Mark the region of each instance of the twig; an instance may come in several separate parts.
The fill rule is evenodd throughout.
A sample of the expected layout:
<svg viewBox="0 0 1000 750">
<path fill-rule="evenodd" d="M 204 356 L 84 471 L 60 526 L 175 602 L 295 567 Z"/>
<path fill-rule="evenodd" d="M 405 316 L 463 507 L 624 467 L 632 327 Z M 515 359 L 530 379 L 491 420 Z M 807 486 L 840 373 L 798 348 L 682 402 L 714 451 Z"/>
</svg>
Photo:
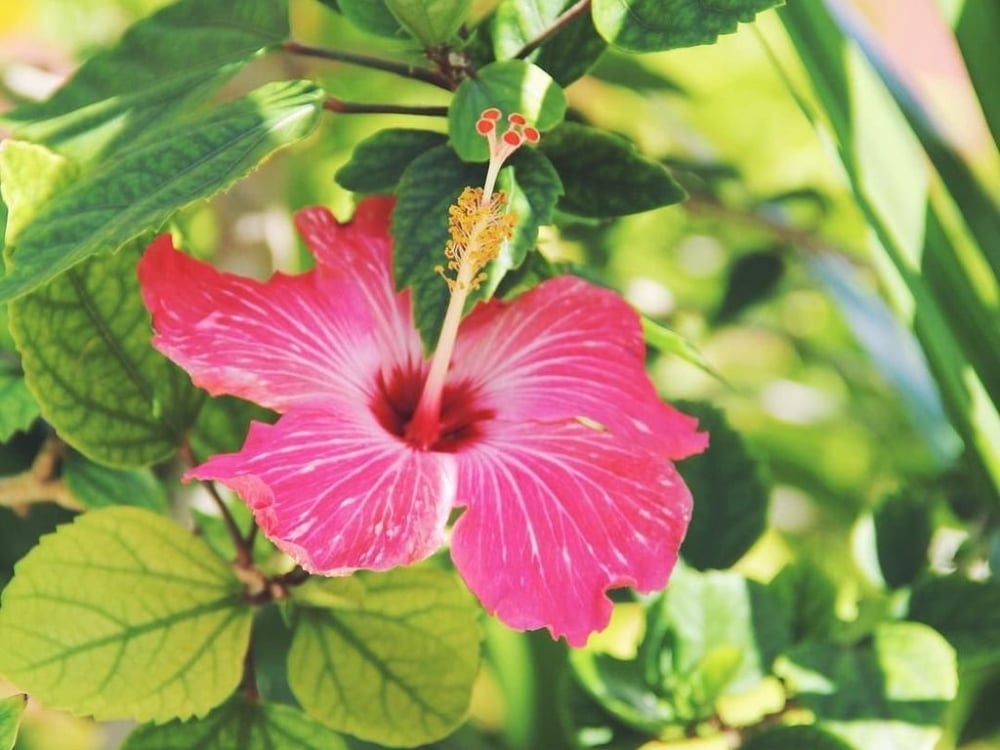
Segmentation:
<svg viewBox="0 0 1000 750">
<path fill-rule="evenodd" d="M 244 695 L 249 702 L 254 703 L 258 702 L 260 697 L 256 674 L 256 669 L 253 651 L 254 647 L 254 638 L 252 632 L 244 656 L 243 667 L 242 684 Z"/>
<path fill-rule="evenodd" d="M 447 107 L 439 106 L 417 106 L 382 104 L 371 104 L 347 102 L 329 96 L 324 103 L 323 108 L 330 111 L 348 114 L 399 114 L 421 116 L 447 117 L 448 112 Z"/>
<path fill-rule="evenodd" d="M 9 507 L 16 510 L 23 506 L 33 503 L 50 501 L 70 510 L 83 510 L 84 506 L 72 494 L 63 480 L 55 475 L 62 456 L 62 444 L 56 437 L 51 437 L 43 444 L 30 469 L 16 475 L 0 478 L 0 507 Z"/>
<path fill-rule="evenodd" d="M 391 73 L 430 84 L 448 90 L 452 90 L 453 86 L 446 76 L 431 69 L 395 61 L 342 51 L 310 46 L 293 41 L 289 41 L 283 45 L 283 49 L 289 53 L 347 63 Z"/>
<path fill-rule="evenodd" d="M 523 59 L 577 18 L 590 10 L 591 0 L 580 0 L 555 19 L 550 26 L 524 45 L 513 57 Z"/>
<path fill-rule="evenodd" d="M 248 568 L 252 566 L 252 552 L 237 525 L 235 519 L 218 490 L 214 482 L 209 481 L 202 482 L 220 511 L 224 524 L 236 550 L 236 566 L 240 568 Z M 185 437 L 178 449 L 179 454 L 189 466 L 194 466 L 198 463 L 187 439 Z"/>
</svg>

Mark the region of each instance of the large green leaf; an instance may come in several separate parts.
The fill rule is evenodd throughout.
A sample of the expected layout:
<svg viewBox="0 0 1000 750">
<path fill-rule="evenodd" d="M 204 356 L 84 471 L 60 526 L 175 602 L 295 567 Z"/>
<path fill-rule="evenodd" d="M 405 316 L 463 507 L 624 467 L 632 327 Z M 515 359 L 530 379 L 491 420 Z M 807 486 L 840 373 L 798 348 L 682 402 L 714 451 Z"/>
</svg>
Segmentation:
<svg viewBox="0 0 1000 750">
<path fill-rule="evenodd" d="M 789 650 L 776 665 L 776 670 L 798 702 L 816 714 L 821 726 L 848 740 L 857 747 L 885 750 L 933 750 L 939 738 L 947 709 L 957 690 L 957 674 L 955 653 L 945 640 L 932 629 L 920 624 L 892 622 L 878 625 L 869 644 L 852 648 L 825 643 L 806 643 Z"/>
<path fill-rule="evenodd" d="M 548 39 L 527 58 L 544 70 L 561 86 L 567 86 L 588 71 L 607 48 L 607 44 L 594 27 L 590 13 L 582 13 L 559 29 L 558 33 Z M 576 4 L 577 0 L 502 0 L 493 17 L 492 34 L 494 52 L 497 59 L 511 59 L 528 43 L 551 29 L 553 24 L 563 13 Z"/>
<path fill-rule="evenodd" d="M 403 26 L 389 8 L 387 0 L 339 0 L 338 4 L 341 12 L 354 26 L 368 33 L 389 38 L 405 38 L 407 33 Z"/>
<path fill-rule="evenodd" d="M 403 568 L 380 574 L 357 574 L 350 578 L 311 582 L 296 591 L 302 605 L 288 660 L 288 682 L 294 694 L 306 711 L 334 728 L 383 744 L 413 746 L 437 740 L 454 730 L 463 719 L 469 703 L 473 680 L 478 670 L 480 630 L 476 620 L 477 606 L 451 573 L 425 568 Z"/>
<path fill-rule="evenodd" d="M 542 139 L 540 148 L 554 165 L 563 183 L 565 193 L 559 204 L 561 210 L 584 216 L 597 217 L 612 217 L 636 213 L 680 202 L 687 194 L 662 165 L 643 156 L 624 138 L 581 124 L 565 122 Z"/>
<path fill-rule="evenodd" d="M 430 149 L 445 143 L 446 135 L 430 131 L 413 129 L 391 128 L 379 131 L 356 145 L 349 162 L 339 169 L 335 175 L 336 181 L 347 190 L 366 193 L 392 193 L 405 170 L 413 160 Z"/>
<path fill-rule="evenodd" d="M 14 234 L 8 229 L 5 248 L 6 274 L 0 278 L 0 301 L 13 299 L 35 288 L 92 255 L 116 250 L 129 240 L 159 227 L 179 208 L 219 192 L 247 174 L 275 150 L 301 138 L 313 128 L 319 116 L 323 92 L 308 81 L 270 83 L 239 99 L 218 106 L 206 114 L 192 117 L 149 136 L 112 159 L 80 175 L 67 190 L 56 191 L 39 207 L 9 204 L 11 223 L 19 223 L 18 211 L 30 211 L 33 217 Z M 19 185 L 34 183 L 40 177 L 0 158 L 0 183 Z"/>
<path fill-rule="evenodd" d="M 141 300 L 135 265 L 140 252 L 134 246 L 115 255 L 90 260 L 73 268 L 45 287 L 10 304 L 10 325 L 21 352 L 26 379 L 46 418 L 64 439 L 87 456 L 104 463 L 122 466 L 146 465 L 171 456 L 181 441 L 183 433 L 194 419 L 201 399 L 186 374 L 151 347 L 149 316 Z"/>
<path fill-rule="evenodd" d="M 1 118 L 13 127 L 14 137 L 44 144 L 81 162 L 98 160 L 113 141 L 115 148 L 164 126 L 204 97 L 261 52 L 284 41 L 289 34 L 287 0 L 183 0 L 165 8 L 131 27 L 113 49 L 99 53 L 87 61 L 66 85 L 45 102 L 25 105 Z"/>
<path fill-rule="evenodd" d="M 16 741 L 21 718 L 27 703 L 27 695 L 19 694 L 0 699 L 0 750 L 13 750 Z"/>
<path fill-rule="evenodd" d="M 836 612 L 837 589 L 818 566 L 805 559 L 785 566 L 769 585 L 787 615 L 792 643 L 808 640 L 826 640 L 832 635 L 838 624 Z"/>
<path fill-rule="evenodd" d="M 0 673 L 47 705 L 104 720 L 129 718 L 139 721 L 158 721 L 203 714 L 223 702 L 239 683 L 253 614 L 241 597 L 241 587 L 228 565 L 204 544 L 171 521 L 142 509 L 117 507 L 86 513 L 46 537 L 18 564 L 13 581 L 4 589 L 0 617 Z"/>
<path fill-rule="evenodd" d="M 449 109 L 448 125 L 450 138 L 456 153 L 465 161 L 486 161 L 490 155 L 487 141 L 477 132 L 476 123 L 482 112 L 488 108 L 499 108 L 505 117 L 516 112 L 522 114 L 531 125 L 542 131 L 550 130 L 562 121 L 566 111 L 566 97 L 562 89 L 547 72 L 537 66 L 522 60 L 507 60 L 488 64 L 478 70 L 476 76 L 465 79 L 456 91 Z"/>
<path fill-rule="evenodd" d="M 681 555 L 688 564 L 699 569 L 730 567 L 746 553 L 763 532 L 767 523 L 768 490 L 761 478 L 756 462 L 749 453 L 740 436 L 730 427 L 721 411 L 702 403 L 680 403 L 677 408 L 698 417 L 700 429 L 707 431 L 712 438 L 706 452 L 679 463 L 678 468 L 696 500 L 687 534 L 681 548 Z"/>
<path fill-rule="evenodd" d="M 205 399 L 189 436 L 190 445 L 196 459 L 202 461 L 215 454 L 238 452 L 244 442 L 252 421 L 272 423 L 277 419 L 275 413 L 251 402 L 228 395 Z"/>
<path fill-rule="evenodd" d="M 593 0 L 592 11 L 596 28 L 607 41 L 615 46 L 635 52 L 648 52 L 713 43 L 719 35 L 736 31 L 738 22 L 751 22 L 757 13 L 779 4 L 782 0 L 726 0 L 708 3 L 703 0 Z"/>
<path fill-rule="evenodd" d="M 241 697 L 235 697 L 203 718 L 184 721 L 176 720 L 163 725 L 148 724 L 137 728 L 127 738 L 121 750 L 261 750 L 344 750 L 346 746 L 342 739 L 330 729 L 291 706 L 267 703 L 251 703 Z"/>
</svg>

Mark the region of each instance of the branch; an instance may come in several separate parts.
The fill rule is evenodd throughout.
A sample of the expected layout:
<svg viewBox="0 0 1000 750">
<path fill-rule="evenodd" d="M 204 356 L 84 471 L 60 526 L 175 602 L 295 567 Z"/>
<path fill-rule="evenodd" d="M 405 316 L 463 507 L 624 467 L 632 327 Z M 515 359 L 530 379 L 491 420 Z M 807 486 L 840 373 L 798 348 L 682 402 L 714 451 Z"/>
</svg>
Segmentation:
<svg viewBox="0 0 1000 750">
<path fill-rule="evenodd" d="M 400 62 L 353 53 L 310 46 L 293 41 L 284 43 L 283 48 L 286 52 L 299 55 L 343 62 L 386 72 L 427 83 L 450 91 L 454 88 L 447 77 L 431 69 Z"/>
<path fill-rule="evenodd" d="M 83 505 L 72 495 L 64 481 L 56 475 L 62 452 L 62 444 L 57 438 L 51 437 L 43 445 L 29 470 L 16 475 L 0 478 L 0 507 L 8 507 L 16 510 L 28 504 L 51 501 L 65 508 L 78 511 L 84 509 Z"/>
<path fill-rule="evenodd" d="M 346 102 L 333 97 L 328 97 L 323 104 L 323 108 L 330 111 L 347 114 L 399 114 L 421 116 L 446 117 L 448 113 L 447 107 L 441 106 L 416 106 L 385 104 L 373 104 Z"/>
<path fill-rule="evenodd" d="M 514 56 L 517 59 L 524 59 L 532 52 L 559 32 L 578 17 L 590 11 L 591 0 L 580 0 L 569 8 L 561 15 L 554 20 L 550 26 L 524 45 Z"/>
</svg>

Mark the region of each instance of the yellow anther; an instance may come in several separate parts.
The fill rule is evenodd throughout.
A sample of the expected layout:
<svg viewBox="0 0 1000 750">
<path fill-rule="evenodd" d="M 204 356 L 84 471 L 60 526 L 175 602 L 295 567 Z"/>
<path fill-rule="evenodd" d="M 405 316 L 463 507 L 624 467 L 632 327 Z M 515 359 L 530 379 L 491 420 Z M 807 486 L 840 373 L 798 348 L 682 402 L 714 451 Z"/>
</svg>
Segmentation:
<svg viewBox="0 0 1000 750">
<path fill-rule="evenodd" d="M 447 269 L 455 273 L 455 278 L 448 277 L 443 266 L 434 268 L 446 281 L 451 291 L 461 290 L 467 292 L 478 288 L 487 277 L 484 269 L 488 263 L 497 257 L 504 242 L 512 238 L 517 216 L 506 210 L 506 195 L 501 191 L 495 193 L 485 200 L 483 188 L 466 187 L 456 202 L 449 209 L 449 229 L 450 237 L 445 248 L 445 255 L 448 260 Z"/>
</svg>

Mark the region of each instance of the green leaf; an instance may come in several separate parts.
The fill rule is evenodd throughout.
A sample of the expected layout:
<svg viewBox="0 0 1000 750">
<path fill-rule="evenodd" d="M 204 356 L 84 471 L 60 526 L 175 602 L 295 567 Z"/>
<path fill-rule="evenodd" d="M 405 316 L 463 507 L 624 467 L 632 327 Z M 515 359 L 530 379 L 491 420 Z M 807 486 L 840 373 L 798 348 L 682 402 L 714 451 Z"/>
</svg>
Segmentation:
<svg viewBox="0 0 1000 750">
<path fill-rule="evenodd" d="M 72 185 L 78 174 L 77 168 L 67 160 L 39 145 L 13 140 L 7 140 L 0 145 L 0 193 L 9 212 L 4 235 L 5 246 L 11 243 L 24 226 L 30 222 L 38 208 L 60 191 Z"/>
<path fill-rule="evenodd" d="M 783 568 L 769 585 L 787 615 L 792 642 L 797 643 L 804 640 L 825 640 L 831 636 L 837 624 L 836 611 L 837 590 L 835 586 L 816 565 L 806 560 L 800 560 Z"/>
<path fill-rule="evenodd" d="M 904 491 L 885 498 L 873 513 L 877 554 L 880 568 L 886 584 L 893 589 L 911 585 L 928 566 L 928 551 L 933 531 L 930 506 L 923 499 L 914 495 L 912 491 Z"/>
<path fill-rule="evenodd" d="M 679 334 L 657 323 L 642 315 L 641 321 L 644 338 L 647 346 L 661 353 L 677 356 L 719 380 L 725 382 L 722 377 L 695 346 Z"/>
<path fill-rule="evenodd" d="M 473 681 L 478 669 L 480 632 L 476 619 L 478 609 L 470 596 L 450 573 L 426 568 L 401 568 L 379 574 L 357 574 L 351 578 L 325 581 L 328 597 L 319 608 L 315 596 L 302 603 L 288 661 L 288 684 L 305 711 L 332 727 L 383 744 L 413 746 L 439 739 L 454 730 L 463 719 L 468 708 Z"/>
<path fill-rule="evenodd" d="M 738 648 L 742 659 L 726 687 L 726 693 L 738 693 L 753 688 L 770 670 L 771 663 L 788 645 L 788 631 L 772 593 L 763 585 L 732 572 L 715 571 L 703 573 L 679 566 L 658 602 L 654 601 L 649 610 L 646 640 L 642 649 L 648 664 L 658 665 L 665 685 L 676 682 L 679 675 L 688 679 L 705 667 L 707 657 L 719 647 Z M 671 670 L 664 671 L 661 649 L 669 649 Z M 701 707 L 710 709 L 715 696 L 702 696 Z"/>
<path fill-rule="evenodd" d="M 13 750 L 17 737 L 20 721 L 27 704 L 27 695 L 19 694 L 0 699 L 0 750 Z"/>
<path fill-rule="evenodd" d="M 720 2 L 707 3 L 702 0 L 593 0 L 592 11 L 595 27 L 611 45 L 634 52 L 650 52 L 713 43 L 720 34 L 735 32 L 738 22 L 751 22 L 757 13 L 779 4 L 782 0 L 724 0 Z"/>
<path fill-rule="evenodd" d="M 288 39 L 288 0 L 185 0 L 168 6 L 131 27 L 113 49 L 96 54 L 79 69 L 69 82 L 44 103 L 26 105 L 0 118 L 12 126 L 16 138 L 43 143 L 81 162 L 98 161 L 112 143 L 116 148 L 149 132 L 162 128 L 213 91 L 259 53 Z"/>
<path fill-rule="evenodd" d="M 242 599 L 240 585 L 225 562 L 213 554 L 206 545 L 170 521 L 143 509 L 120 507 L 86 513 L 45 538 L 18 564 L 13 581 L 4 589 L 0 618 L 0 672 L 50 707 L 107 720 L 159 721 L 204 714 L 224 701 L 238 685 L 250 633 L 252 610 Z"/>
<path fill-rule="evenodd" d="M 740 436 L 730 427 L 721 411 L 707 404 L 688 402 L 676 404 L 679 409 L 698 417 L 700 429 L 707 431 L 711 437 L 708 449 L 703 453 L 680 462 L 677 467 L 696 500 L 687 534 L 681 548 L 681 555 L 688 564 L 699 569 L 730 567 L 750 549 L 766 528 L 769 490 L 761 480 L 756 462 L 749 453 Z"/>
<path fill-rule="evenodd" d="M 465 161 L 486 161 L 489 156 L 488 142 L 476 131 L 476 123 L 484 109 L 498 107 L 506 117 L 515 112 L 522 114 L 529 123 L 542 132 L 559 125 L 565 115 L 566 101 L 565 93 L 546 72 L 537 66 L 522 60 L 508 60 L 488 64 L 480 69 L 475 77 L 468 78 L 461 83 L 449 108 L 448 124 L 451 141 L 456 153 Z"/>
<path fill-rule="evenodd" d="M 10 326 L 21 352 L 25 378 L 44 415 L 64 440 L 92 459 L 114 466 L 141 466 L 171 457 L 197 412 L 202 394 L 192 386 L 187 375 L 151 347 L 149 316 L 142 302 L 135 267 L 139 252 L 135 246 L 112 256 L 92 259 L 76 267 L 38 291 L 20 298 L 10 305 Z"/>
<path fill-rule="evenodd" d="M 553 163 L 564 185 L 565 194 L 559 204 L 561 210 L 584 216 L 597 217 L 611 217 L 636 213 L 680 202 L 687 195 L 664 166 L 637 153 L 631 143 L 622 137 L 588 126 L 567 121 L 541 139 L 540 148 Z"/>
<path fill-rule="evenodd" d="M 644 680 L 642 666 L 638 661 L 618 659 L 610 655 L 587 649 L 574 649 L 569 652 L 569 659 L 575 678 L 591 698 L 607 711 L 630 727 L 649 733 L 658 734 L 666 727 L 678 721 L 677 713 L 669 696 L 665 696 Z"/>
<path fill-rule="evenodd" d="M 1000 659 L 1000 584 L 995 581 L 972 581 L 956 575 L 923 582 L 915 587 L 910 598 L 908 618 L 929 625 L 942 634 L 955 649 L 963 666 L 996 666 Z"/>
<path fill-rule="evenodd" d="M 0 301 L 13 299 L 33 289 L 90 256 L 114 250 L 149 230 L 159 228 L 177 209 L 226 189 L 276 150 L 306 135 L 316 125 L 324 92 L 307 81 L 271 83 L 238 100 L 221 104 L 206 114 L 183 121 L 144 139 L 112 160 L 79 177 L 70 188 L 56 193 L 37 209 L 29 223 L 13 239 L 8 236 L 5 254 L 7 273 L 0 280 Z M 0 160 L 0 182 L 22 183 L 35 181 L 38 177 Z M 18 221 L 17 212 L 28 208 L 11 206 L 11 221 Z"/>
<path fill-rule="evenodd" d="M 870 644 L 852 648 L 823 643 L 808 643 L 792 648 L 776 665 L 776 670 L 798 702 L 815 713 L 822 727 L 846 739 L 857 747 L 909 750 L 933 750 L 939 738 L 947 709 L 957 690 L 957 671 L 954 651 L 940 635 L 930 628 L 916 623 L 890 622 L 877 625 Z"/>
<path fill-rule="evenodd" d="M 268 703 L 251 703 L 238 695 L 203 718 L 185 721 L 176 720 L 163 725 L 146 725 L 136 728 L 127 738 L 120 750 L 235 750 L 346 750 L 346 745 L 338 735 L 299 710 L 290 706 Z"/>
<path fill-rule="evenodd" d="M 597 61 L 607 48 L 607 44 L 597 32 L 589 13 L 581 13 L 560 29 L 557 34 L 547 40 L 527 58 L 549 73 L 556 82 L 565 87 L 586 73 Z M 549 29 L 564 12 L 576 4 L 576 0 L 502 0 L 494 15 L 492 26 L 493 47 L 497 59 L 512 59 L 527 44 Z"/>
<path fill-rule="evenodd" d="M 191 447 L 196 458 L 200 461 L 217 454 L 238 452 L 244 443 L 251 421 L 273 423 L 276 419 L 275 413 L 248 401 L 229 396 L 222 396 L 205 399 L 189 436 Z"/>
<path fill-rule="evenodd" d="M 451 40 L 456 34 L 467 16 L 472 4 L 472 0 L 385 0 L 387 7 L 403 27 L 426 48 Z"/>
<path fill-rule="evenodd" d="M 62 477 L 73 496 L 90 510 L 118 505 L 127 505 L 145 508 L 164 515 L 168 509 L 167 495 L 163 486 L 149 469 L 116 469 L 91 462 L 79 453 L 71 452 L 63 460 L 61 465 Z"/>
<path fill-rule="evenodd" d="M 356 27 L 366 32 L 379 36 L 398 39 L 406 38 L 407 32 L 389 8 L 387 0 L 339 0 L 339 8 L 342 14 Z"/>
<path fill-rule="evenodd" d="M 741 750 L 855 750 L 852 746 L 847 744 L 836 736 L 813 726 L 800 725 L 798 726 L 778 726 L 753 734 L 744 742 L 740 746 Z"/>
<path fill-rule="evenodd" d="M 449 289 L 434 267 L 444 264 L 444 250 L 448 237 L 448 210 L 465 187 L 482 184 L 485 174 L 484 166 L 462 162 L 447 145 L 435 147 L 413 160 L 400 177 L 391 230 L 395 241 L 393 258 L 396 283 L 399 288 L 412 288 L 415 323 L 427 348 L 432 348 L 437 338 L 449 299 Z M 510 194 L 510 206 L 519 218 L 513 239 L 489 269 L 489 282 L 470 297 L 470 303 L 495 291 L 507 270 L 519 266 L 536 241 L 538 225 L 551 222 L 553 208 L 561 187 L 555 172 L 544 156 L 530 149 L 521 149 L 501 172 L 500 187 L 516 187 Z"/>
<path fill-rule="evenodd" d="M 774 248 L 750 252 L 735 259 L 730 265 L 727 276 L 726 287 L 723 298 L 713 316 L 713 322 L 718 325 L 730 322 L 739 317 L 748 308 L 765 300 L 774 292 L 785 273 L 785 264 L 782 252 Z"/>
<path fill-rule="evenodd" d="M 9 365 L 3 359 L 4 353 L 0 350 L 0 443 L 4 443 L 12 437 L 16 432 L 27 431 L 39 414 L 39 407 L 26 385 L 22 374 L 16 370 L 8 369 Z"/>
<path fill-rule="evenodd" d="M 417 157 L 433 148 L 444 144 L 447 136 L 432 131 L 413 129 L 392 128 L 382 130 L 356 145 L 349 161 L 335 173 L 335 180 L 347 190 L 364 193 L 393 193 L 404 171 Z"/>
</svg>

